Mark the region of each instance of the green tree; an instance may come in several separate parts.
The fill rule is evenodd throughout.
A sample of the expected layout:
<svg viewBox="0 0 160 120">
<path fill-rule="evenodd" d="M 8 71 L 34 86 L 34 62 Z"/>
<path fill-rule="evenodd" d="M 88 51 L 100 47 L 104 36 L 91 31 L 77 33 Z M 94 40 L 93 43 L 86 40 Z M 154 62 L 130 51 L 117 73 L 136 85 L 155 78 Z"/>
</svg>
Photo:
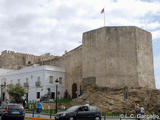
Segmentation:
<svg viewBox="0 0 160 120">
<path fill-rule="evenodd" d="M 21 87 L 20 85 L 16 85 L 15 87 L 15 85 L 11 85 L 8 89 L 8 93 L 13 99 L 13 101 L 18 103 L 22 102 L 22 95 L 23 97 L 26 93 L 26 92 L 25 88 Z"/>
</svg>

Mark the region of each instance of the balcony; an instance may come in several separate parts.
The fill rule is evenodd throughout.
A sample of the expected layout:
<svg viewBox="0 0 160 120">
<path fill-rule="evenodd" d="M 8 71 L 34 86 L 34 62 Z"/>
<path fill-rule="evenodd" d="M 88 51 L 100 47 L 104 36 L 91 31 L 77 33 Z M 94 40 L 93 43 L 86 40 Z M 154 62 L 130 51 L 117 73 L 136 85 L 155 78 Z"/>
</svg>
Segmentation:
<svg viewBox="0 0 160 120">
<path fill-rule="evenodd" d="M 24 83 L 24 87 L 28 88 L 29 86 L 29 84 L 28 83 Z"/>
<path fill-rule="evenodd" d="M 16 86 L 21 86 L 20 83 L 17 83 Z"/>
<path fill-rule="evenodd" d="M 40 82 L 35 82 L 35 86 L 38 87 L 40 87 L 41 83 L 40 85 Z"/>
<path fill-rule="evenodd" d="M 12 84 L 8 84 L 8 86 L 9 88 L 15 86 Z"/>
</svg>

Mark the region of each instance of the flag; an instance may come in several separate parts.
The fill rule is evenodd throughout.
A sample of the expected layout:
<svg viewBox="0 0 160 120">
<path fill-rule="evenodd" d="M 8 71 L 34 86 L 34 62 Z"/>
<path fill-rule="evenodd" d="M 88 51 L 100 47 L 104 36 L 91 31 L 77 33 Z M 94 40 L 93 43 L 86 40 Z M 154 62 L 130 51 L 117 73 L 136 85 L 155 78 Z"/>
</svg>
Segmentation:
<svg viewBox="0 0 160 120">
<path fill-rule="evenodd" d="M 104 13 L 104 7 L 101 11 L 101 14 Z"/>
</svg>

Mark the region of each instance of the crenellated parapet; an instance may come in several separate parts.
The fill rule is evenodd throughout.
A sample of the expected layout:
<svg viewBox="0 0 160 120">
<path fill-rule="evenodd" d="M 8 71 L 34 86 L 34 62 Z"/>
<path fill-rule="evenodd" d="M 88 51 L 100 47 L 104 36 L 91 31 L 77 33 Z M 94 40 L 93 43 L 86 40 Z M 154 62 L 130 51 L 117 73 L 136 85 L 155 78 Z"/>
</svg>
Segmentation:
<svg viewBox="0 0 160 120">
<path fill-rule="evenodd" d="M 39 63 L 42 61 L 43 61 L 54 58 L 56 56 L 54 56 L 49 53 L 39 56 L 34 55 L 30 54 L 17 52 L 6 50 L 2 52 L 0 56 L 0 66 L 1 68 L 14 69 L 18 69 L 22 68 L 26 66 L 29 66 L 34 64 Z"/>
</svg>

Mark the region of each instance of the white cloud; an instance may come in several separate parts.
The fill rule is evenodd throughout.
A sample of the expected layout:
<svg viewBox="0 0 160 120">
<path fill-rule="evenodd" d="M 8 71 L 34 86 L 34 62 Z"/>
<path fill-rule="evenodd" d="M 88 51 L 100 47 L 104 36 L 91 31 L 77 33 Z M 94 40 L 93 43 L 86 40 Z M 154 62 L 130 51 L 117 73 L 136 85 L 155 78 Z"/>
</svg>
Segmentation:
<svg viewBox="0 0 160 120">
<path fill-rule="evenodd" d="M 103 14 L 100 14 L 102 8 L 105 8 L 106 21 L 106 25 L 119 26 L 129 25 L 133 26 L 137 26 L 149 30 L 153 35 L 153 40 L 160 40 L 160 1 L 156 0 L 149 2 L 142 0 L 79 0 L 0 0 L 0 51 L 7 49 L 22 52 L 35 54 L 39 55 L 45 53 L 51 52 L 53 54 L 59 55 L 63 54 L 65 50 L 70 50 L 80 45 L 80 42 L 82 38 L 82 33 L 89 30 L 101 27 L 103 26 Z M 154 64 L 156 73 L 160 72 L 159 67 L 160 56 L 155 56 Z M 156 74 L 156 80 L 159 81 L 160 76 L 159 78 Z M 157 85 L 160 86 L 160 82 L 157 82 Z M 153 51 L 157 53 L 160 51 Z M 153 43 L 159 43 L 158 41 Z"/>
<path fill-rule="evenodd" d="M 154 59 L 154 72 L 155 76 L 156 88 L 160 89 L 160 56 L 158 55 L 159 56 L 155 56 Z"/>
<path fill-rule="evenodd" d="M 145 26 L 143 27 L 146 27 L 148 29 L 154 30 L 160 28 L 160 21 L 152 22 L 151 23 L 147 22 L 144 20 L 145 25 L 144 23 Z"/>
<path fill-rule="evenodd" d="M 146 16 L 154 17 L 155 15 L 159 15 L 160 7 L 160 2 L 146 2 L 138 0 L 117 0 L 115 3 L 115 0 L 75 0 L 28 0 L 30 1 L 22 0 L 13 0 L 15 1 L 7 0 L 1 0 L 0 9 L 0 36 L 1 40 L 5 39 L 5 42 L 1 43 L 0 51 L 7 49 L 18 50 L 22 52 L 26 52 L 25 50 L 35 54 L 42 54 L 46 51 L 40 48 L 48 48 L 46 52 L 48 52 L 59 54 L 59 55 L 63 53 L 65 49 L 72 49 L 73 48 L 79 45 L 79 41 L 81 41 L 81 37 L 83 32 L 103 26 L 103 14 L 100 14 L 100 12 L 105 6 L 106 14 L 106 25 L 134 25 L 140 27 L 145 28 L 153 33 L 153 39 L 159 38 L 159 25 L 160 23 L 158 19 L 154 22 L 149 20 L 151 19 Z M 62 44 L 67 44 L 65 48 L 59 45 Z M 59 44 L 58 48 L 55 48 L 56 44 Z M 21 42 L 21 45 L 17 44 Z M 28 46 L 33 46 L 29 48 Z"/>
<path fill-rule="evenodd" d="M 156 88 L 159 89 L 160 89 L 160 76 L 156 77 Z"/>
<path fill-rule="evenodd" d="M 160 56 L 155 56 L 154 59 L 154 68 L 156 69 L 160 69 Z"/>
<path fill-rule="evenodd" d="M 152 32 L 152 35 L 153 39 L 158 39 L 159 38 L 160 40 L 160 29 L 157 30 Z"/>
</svg>

